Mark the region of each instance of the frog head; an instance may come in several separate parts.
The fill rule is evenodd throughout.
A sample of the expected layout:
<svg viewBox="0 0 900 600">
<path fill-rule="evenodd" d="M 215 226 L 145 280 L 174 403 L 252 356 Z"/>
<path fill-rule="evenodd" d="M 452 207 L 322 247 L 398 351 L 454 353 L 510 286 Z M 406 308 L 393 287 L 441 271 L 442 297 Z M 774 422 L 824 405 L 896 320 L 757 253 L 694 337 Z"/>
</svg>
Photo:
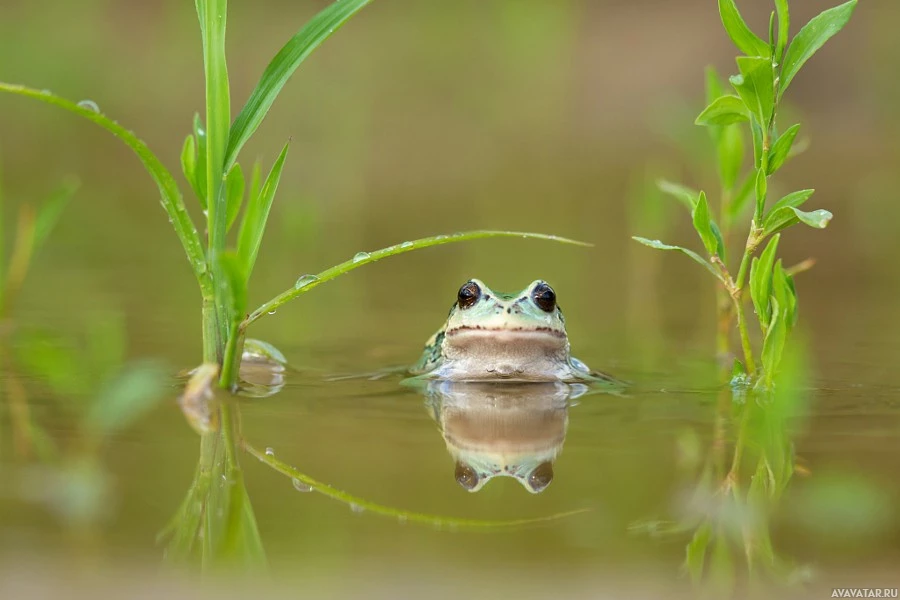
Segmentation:
<svg viewBox="0 0 900 600">
<path fill-rule="evenodd" d="M 444 327 L 433 336 L 414 372 L 427 374 L 431 377 L 461 381 L 468 380 L 533 380 L 546 381 L 570 379 L 573 370 L 564 320 L 554 291 L 544 280 L 536 280 L 517 293 L 497 293 L 479 279 L 471 279 L 461 286 Z"/>
</svg>

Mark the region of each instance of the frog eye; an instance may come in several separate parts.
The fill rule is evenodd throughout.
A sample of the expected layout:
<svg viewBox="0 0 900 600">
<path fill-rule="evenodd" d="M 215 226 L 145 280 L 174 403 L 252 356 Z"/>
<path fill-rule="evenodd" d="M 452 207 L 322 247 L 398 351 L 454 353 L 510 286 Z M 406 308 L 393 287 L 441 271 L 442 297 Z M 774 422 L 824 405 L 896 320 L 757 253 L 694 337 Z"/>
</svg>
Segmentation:
<svg viewBox="0 0 900 600">
<path fill-rule="evenodd" d="M 556 308 L 556 295 L 553 289 L 548 284 L 541 282 L 532 290 L 532 298 L 535 304 L 542 310 L 546 312 L 553 312 Z"/>
<path fill-rule="evenodd" d="M 553 476 L 553 470 L 552 463 L 548 461 L 540 464 L 528 477 L 528 488 L 534 493 L 538 493 L 542 491 L 551 483 Z"/>
<path fill-rule="evenodd" d="M 455 470 L 455 479 L 462 487 L 469 491 L 473 491 L 478 486 L 478 475 L 471 467 L 460 462 L 457 462 Z"/>
<path fill-rule="evenodd" d="M 468 281 L 459 289 L 458 296 L 458 304 L 461 309 L 467 309 L 474 305 L 481 295 L 481 289 L 474 281 Z"/>
</svg>

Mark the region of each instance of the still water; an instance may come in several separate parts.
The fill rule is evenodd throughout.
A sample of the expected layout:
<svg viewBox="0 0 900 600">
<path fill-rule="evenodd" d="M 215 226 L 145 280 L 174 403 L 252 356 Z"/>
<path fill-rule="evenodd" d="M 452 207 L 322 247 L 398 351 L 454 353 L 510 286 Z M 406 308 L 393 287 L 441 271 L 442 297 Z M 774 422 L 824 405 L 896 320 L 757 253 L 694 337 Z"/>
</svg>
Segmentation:
<svg viewBox="0 0 900 600">
<path fill-rule="evenodd" d="M 896 2 L 869 0 L 792 86 L 790 107 L 813 144 L 770 183 L 771 195 L 815 186 L 813 204 L 836 215 L 827 231 L 791 230 L 780 243 L 787 265 L 815 256 L 816 268 L 797 277 L 800 307 L 794 375 L 773 399 L 734 398 L 715 362 L 713 281 L 685 257 L 658 254 L 629 240 L 636 234 L 698 248 L 688 220 L 675 204 L 645 193 L 660 176 L 715 190 L 708 137 L 691 124 L 702 105 L 703 67 L 712 61 L 724 75 L 733 71 L 732 51 L 709 2 L 640 2 L 475 3 L 379 3 L 339 32 L 287 87 L 245 154 L 269 164 L 288 137 L 295 140 L 251 283 L 251 306 L 259 305 L 308 273 L 403 240 L 474 228 L 530 229 L 594 243 L 589 250 L 521 240 L 492 240 L 432 249 L 373 264 L 321 287 L 254 325 L 249 334 L 276 345 L 291 363 L 278 394 L 225 400 L 248 448 L 235 453 L 241 472 L 215 484 L 247 493 L 261 544 L 233 543 L 254 566 L 237 559 L 200 577 L 194 567 L 165 563 L 171 548 L 159 536 L 189 493 L 202 447 L 176 402 L 184 381 L 175 375 L 196 366 L 201 355 L 198 292 L 151 183 L 132 156 L 95 126 L 15 98 L 2 98 L 5 232 L 17 207 L 44 198 L 65 175 L 77 174 L 83 184 L 26 279 L 13 321 L 0 326 L 0 597 L 197 597 L 201 590 L 216 597 L 547 598 L 746 596 L 831 598 L 832 588 L 897 588 L 900 583 L 900 354 L 897 170 Z M 91 100 L 142 137 L 177 172 L 178 150 L 203 99 L 195 15 L 184 3 L 85 2 L 13 4 L 15 18 L 0 19 L 3 78 Z M 401 384 L 401 376 L 340 378 L 413 363 L 444 318 L 460 284 L 474 276 L 503 291 L 545 278 L 558 292 L 575 356 L 632 384 L 619 396 L 556 388 L 415 389 Z M 229 21 L 229 70 L 237 107 L 274 51 L 311 13 L 310 2 L 233 3 Z M 170 384 L 142 418 L 100 438 L 83 435 L 84 415 L 122 365 L 155 360 Z M 832 3 L 791 6 L 799 20 Z M 769 11 L 760 4 L 748 14 L 763 27 Z"/>
</svg>

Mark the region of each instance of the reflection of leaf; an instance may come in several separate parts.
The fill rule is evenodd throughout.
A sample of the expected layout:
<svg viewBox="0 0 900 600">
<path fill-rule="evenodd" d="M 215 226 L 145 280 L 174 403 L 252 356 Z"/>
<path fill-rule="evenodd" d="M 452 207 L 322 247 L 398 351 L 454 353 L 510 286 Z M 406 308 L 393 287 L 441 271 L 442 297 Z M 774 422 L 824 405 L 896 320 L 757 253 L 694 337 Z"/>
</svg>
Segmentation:
<svg viewBox="0 0 900 600">
<path fill-rule="evenodd" d="M 373 503 L 318 481 L 306 475 L 267 452 L 262 452 L 243 440 L 242 447 L 250 454 L 276 471 L 290 478 L 295 487 L 299 484 L 333 499 L 346 504 L 354 511 L 364 511 L 382 516 L 391 517 L 402 522 L 427 524 L 437 527 L 451 527 L 457 529 L 504 529 L 539 524 L 585 512 L 589 509 L 577 509 L 543 517 L 498 521 L 454 518 L 413 512 Z"/>
<path fill-rule="evenodd" d="M 703 574 L 703 568 L 711 534 L 711 527 L 709 521 L 704 521 L 697 529 L 686 548 L 685 566 L 693 582 L 699 582 Z"/>
</svg>

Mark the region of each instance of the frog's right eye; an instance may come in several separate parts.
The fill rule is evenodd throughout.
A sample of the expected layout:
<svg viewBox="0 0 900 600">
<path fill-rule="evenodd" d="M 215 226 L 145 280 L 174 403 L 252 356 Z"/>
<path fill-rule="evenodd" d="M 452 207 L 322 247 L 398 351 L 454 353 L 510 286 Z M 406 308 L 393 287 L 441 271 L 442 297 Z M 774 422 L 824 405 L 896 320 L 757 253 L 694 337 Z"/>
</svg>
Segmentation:
<svg viewBox="0 0 900 600">
<path fill-rule="evenodd" d="M 481 295 L 481 289 L 474 281 L 468 281 L 459 289 L 458 296 L 458 304 L 461 310 L 469 308 L 475 304 Z"/>
<path fill-rule="evenodd" d="M 477 473 L 469 466 L 461 462 L 457 462 L 455 470 L 455 477 L 460 486 L 469 491 L 473 491 L 477 486 L 479 481 Z"/>
</svg>

